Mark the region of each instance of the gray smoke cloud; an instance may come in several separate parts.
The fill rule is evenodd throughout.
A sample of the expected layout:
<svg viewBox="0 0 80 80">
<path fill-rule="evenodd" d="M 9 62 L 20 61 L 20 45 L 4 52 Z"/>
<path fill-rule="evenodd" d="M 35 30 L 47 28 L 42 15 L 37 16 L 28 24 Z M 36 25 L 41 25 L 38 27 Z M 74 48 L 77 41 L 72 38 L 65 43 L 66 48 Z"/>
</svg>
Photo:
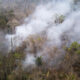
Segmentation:
<svg viewBox="0 0 80 80">
<path fill-rule="evenodd" d="M 16 27 L 15 32 L 16 33 L 12 35 L 8 34 L 7 33 L 6 38 L 9 42 L 8 43 L 12 42 L 11 41 L 11 40 L 13 41 L 13 45 L 15 48 L 20 46 L 23 42 L 24 41 L 30 36 L 32 35 L 41 34 L 43 35 L 43 32 L 45 37 L 46 35 L 48 40 L 45 47 L 44 45 L 41 47 L 44 47 L 42 51 L 37 52 L 37 56 L 42 56 L 44 61 L 46 60 L 46 61 L 50 59 L 50 55 L 49 53 L 54 49 L 50 49 L 51 47 L 55 47 L 55 46 L 59 47 L 62 46 L 65 41 L 65 40 L 68 36 L 68 39 L 66 43 L 68 45 L 74 41 L 76 41 L 80 42 L 80 34 L 79 36 L 80 28 L 80 10 L 79 1 L 77 0 L 78 1 L 72 0 L 50 0 L 48 3 L 44 4 L 39 4 L 36 8 L 33 14 L 28 17 L 24 20 L 24 24 L 21 25 Z M 33 61 L 34 57 L 28 56 L 27 56 L 25 60 L 25 64 L 26 64 L 30 65 L 29 64 L 33 63 Z M 57 54 L 59 53 L 63 53 L 62 49 L 57 52 L 53 52 L 56 54 L 51 53 L 51 54 L 56 56 L 56 60 L 60 55 Z M 54 57 L 52 57 L 50 61 L 54 61 Z M 63 36 L 66 38 L 62 40 L 61 37 Z M 61 22 L 59 22 L 61 20 L 63 19 L 63 21 Z M 50 50 L 46 50 L 48 49 L 48 46 Z M 57 19 L 58 22 L 56 22 Z M 11 46 L 8 47 L 11 48 Z M 8 44 L 10 45 L 12 44 Z M 31 61 L 32 59 L 32 63 Z M 62 57 L 62 54 L 61 55 Z M 56 64 L 56 61 L 55 62 Z"/>
</svg>

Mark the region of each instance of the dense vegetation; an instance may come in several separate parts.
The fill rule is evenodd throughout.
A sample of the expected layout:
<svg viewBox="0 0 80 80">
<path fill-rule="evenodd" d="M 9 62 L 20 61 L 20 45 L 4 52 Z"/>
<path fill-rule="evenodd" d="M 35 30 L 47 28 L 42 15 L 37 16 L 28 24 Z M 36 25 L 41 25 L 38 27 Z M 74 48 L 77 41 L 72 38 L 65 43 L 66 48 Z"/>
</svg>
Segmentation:
<svg viewBox="0 0 80 80">
<path fill-rule="evenodd" d="M 8 11 L 4 10 L 6 11 L 1 11 L 0 14 L 0 30 L 4 31 L 5 32 L 6 30 L 7 33 L 12 32 L 12 25 L 9 25 L 12 23 L 10 21 L 13 19 L 14 15 L 12 10 Z M 10 23 L 9 24 L 9 22 L 10 22 Z"/>
<path fill-rule="evenodd" d="M 78 42 L 74 42 L 70 45 L 71 46 L 67 48 L 67 46 L 65 49 L 66 53 L 63 60 L 59 66 L 59 68 L 55 68 L 55 69 L 51 67 L 50 69 L 50 67 L 46 67 L 46 65 L 42 62 L 42 58 L 41 57 L 37 57 L 36 59 L 36 63 L 37 67 L 30 70 L 25 69 L 25 71 L 22 66 L 22 61 L 24 60 L 25 56 L 25 54 L 19 51 L 18 53 L 17 51 L 12 53 L 12 52 L 7 54 L 7 55 L 4 56 L 4 55 L 0 53 L 0 80 L 80 80 L 80 44 L 76 43 Z"/>
<path fill-rule="evenodd" d="M 5 56 L 4 54 L 0 52 L 0 80 L 80 80 L 80 44 L 77 42 L 73 42 L 70 46 L 66 47 L 65 46 L 64 52 L 65 50 L 65 57 L 64 55 L 62 62 L 57 66 L 59 67 L 47 67 L 47 65 L 43 62 L 42 57 L 42 56 L 36 58 L 35 63 L 36 61 L 36 67 L 34 68 L 29 68 L 31 67 L 24 69 L 22 63 L 24 60 L 26 55 L 23 51 L 23 50 L 25 47 L 25 45 L 23 45 L 23 46 L 19 48 L 14 51 L 12 51 L 8 53 L 7 52 Z M 6 14 L 0 13 L 0 30 L 3 30 L 9 28 L 9 29 L 11 28 L 12 30 L 12 27 L 9 22 L 10 21 L 14 18 L 14 16 L 13 11 L 10 11 L 6 12 Z M 32 39 L 31 37 L 31 40 L 33 47 L 32 51 L 29 52 L 33 52 L 33 50 L 35 54 L 36 52 L 35 47 L 36 49 L 36 47 L 40 49 L 42 44 L 45 43 L 43 42 L 47 40 L 44 38 L 43 37 L 44 41 L 42 41 L 41 37 L 38 37 L 36 42 L 36 38 Z M 63 22 L 65 17 L 62 15 L 57 19 L 58 20 L 54 22 L 58 23 L 62 23 Z M 53 51 L 52 53 L 54 53 Z"/>
</svg>

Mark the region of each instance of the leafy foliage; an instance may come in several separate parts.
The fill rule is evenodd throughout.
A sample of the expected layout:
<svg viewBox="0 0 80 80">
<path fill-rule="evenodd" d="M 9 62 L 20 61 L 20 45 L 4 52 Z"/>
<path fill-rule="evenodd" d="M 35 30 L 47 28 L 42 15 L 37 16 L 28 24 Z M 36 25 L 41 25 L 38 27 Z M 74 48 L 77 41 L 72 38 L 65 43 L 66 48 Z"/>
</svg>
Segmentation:
<svg viewBox="0 0 80 80">
<path fill-rule="evenodd" d="M 36 62 L 37 66 L 41 66 L 42 64 L 42 57 L 40 56 L 41 57 L 37 57 Z"/>
<path fill-rule="evenodd" d="M 7 29 L 11 27 L 8 23 L 10 20 L 11 22 L 11 20 L 14 16 L 13 11 L 11 10 L 9 11 L 0 12 L 0 29 Z"/>
<path fill-rule="evenodd" d="M 69 48 L 68 47 L 68 51 L 75 53 L 80 54 L 80 44 L 76 42 L 73 42 Z"/>
</svg>

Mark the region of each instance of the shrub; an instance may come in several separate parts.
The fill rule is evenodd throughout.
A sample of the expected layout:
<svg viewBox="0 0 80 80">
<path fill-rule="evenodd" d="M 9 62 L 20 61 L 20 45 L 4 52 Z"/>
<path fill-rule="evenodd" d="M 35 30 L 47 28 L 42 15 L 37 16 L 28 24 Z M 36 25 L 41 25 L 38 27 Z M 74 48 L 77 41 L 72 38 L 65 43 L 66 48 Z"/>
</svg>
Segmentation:
<svg viewBox="0 0 80 80">
<path fill-rule="evenodd" d="M 5 28 L 7 25 L 8 20 L 7 19 L 5 15 L 1 14 L 0 15 L 0 28 Z"/>
<path fill-rule="evenodd" d="M 59 16 L 57 16 L 55 22 L 56 23 L 62 23 L 64 20 L 65 16 L 61 15 Z"/>
<path fill-rule="evenodd" d="M 73 42 L 70 47 L 71 49 L 76 50 L 80 48 L 80 44 L 76 43 L 78 42 Z"/>
<path fill-rule="evenodd" d="M 7 23 L 12 20 L 14 16 L 13 11 L 12 10 L 6 11 L 6 10 L 2 12 L 0 12 L 0 27 L 1 29 L 10 28 L 10 24 Z"/>
<path fill-rule="evenodd" d="M 68 49 L 68 51 L 70 51 L 74 53 L 80 54 L 80 44 L 76 42 L 73 42 Z"/>
<path fill-rule="evenodd" d="M 79 54 L 80 54 L 80 50 L 77 50 L 76 53 Z"/>
<path fill-rule="evenodd" d="M 67 75 L 66 74 L 67 80 L 76 80 L 76 75 L 71 73 L 72 74 Z"/>
<path fill-rule="evenodd" d="M 59 23 L 62 23 L 64 20 L 64 16 L 62 14 L 59 18 Z"/>
<path fill-rule="evenodd" d="M 42 66 L 42 57 L 41 56 L 36 58 L 36 62 L 37 66 Z"/>
<path fill-rule="evenodd" d="M 16 59 L 20 59 L 24 56 L 20 53 L 14 53 L 14 56 Z"/>
</svg>

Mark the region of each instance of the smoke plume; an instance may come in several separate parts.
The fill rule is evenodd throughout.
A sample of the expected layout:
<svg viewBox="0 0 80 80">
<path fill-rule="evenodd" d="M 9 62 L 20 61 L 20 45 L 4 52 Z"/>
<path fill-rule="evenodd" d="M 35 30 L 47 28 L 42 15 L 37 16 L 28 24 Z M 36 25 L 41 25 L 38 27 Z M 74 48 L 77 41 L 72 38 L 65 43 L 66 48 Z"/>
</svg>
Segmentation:
<svg viewBox="0 0 80 80">
<path fill-rule="evenodd" d="M 61 48 L 61 46 L 66 45 L 66 46 L 70 45 L 73 41 L 77 41 L 80 42 L 80 34 L 79 36 L 80 30 L 80 11 L 79 7 L 80 8 L 79 4 L 80 2 L 78 0 L 74 1 L 76 0 L 51 0 L 49 1 L 45 4 L 39 4 L 36 8 L 32 15 L 28 16 L 30 17 L 25 18 L 24 22 L 25 23 L 21 25 L 16 27 L 15 32 L 15 34 L 7 34 L 6 37 L 8 41 L 9 44 L 11 45 L 11 41 L 12 39 L 13 47 L 14 48 L 19 47 L 22 43 L 30 37 L 31 36 L 40 35 L 44 36 L 43 35 L 47 38 L 47 42 L 46 40 L 45 42 L 42 46 L 41 45 L 42 49 L 36 52 L 36 56 L 42 56 L 42 57 L 44 61 L 44 62 L 49 61 L 51 62 L 49 62 L 51 65 L 52 61 L 54 63 L 61 58 L 64 52 Z M 30 64 L 34 64 L 34 62 L 33 62 L 35 58 L 27 55 L 25 65 Z M 54 51 L 56 46 L 58 48 L 59 48 L 57 52 Z M 11 50 L 11 47 L 10 45 L 9 47 Z M 51 51 L 53 51 L 53 52 L 52 54 Z M 52 58 L 50 57 L 51 55 L 52 57 Z M 26 52 L 27 54 L 27 49 Z M 55 58 L 56 56 L 56 60 Z M 52 56 L 53 55 L 55 56 Z"/>
</svg>

